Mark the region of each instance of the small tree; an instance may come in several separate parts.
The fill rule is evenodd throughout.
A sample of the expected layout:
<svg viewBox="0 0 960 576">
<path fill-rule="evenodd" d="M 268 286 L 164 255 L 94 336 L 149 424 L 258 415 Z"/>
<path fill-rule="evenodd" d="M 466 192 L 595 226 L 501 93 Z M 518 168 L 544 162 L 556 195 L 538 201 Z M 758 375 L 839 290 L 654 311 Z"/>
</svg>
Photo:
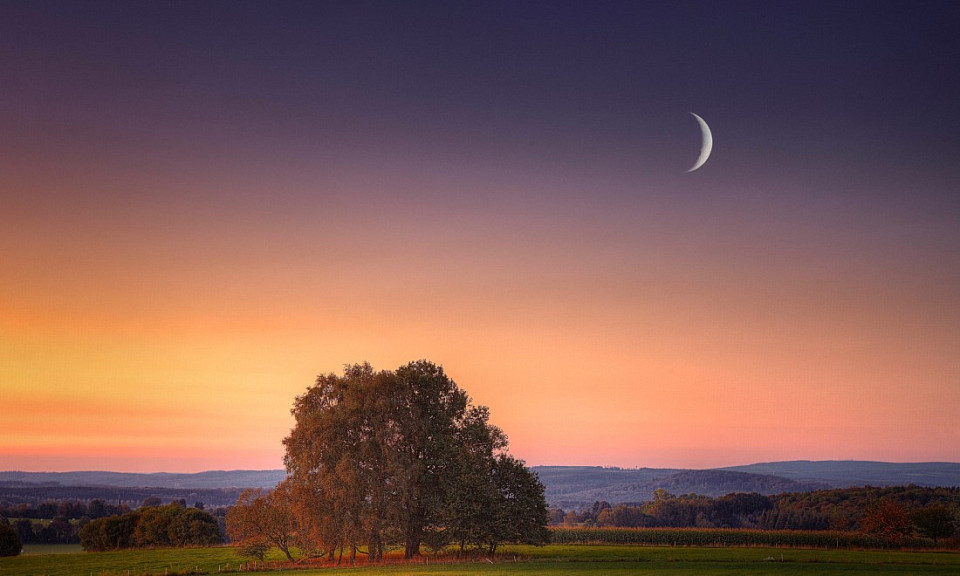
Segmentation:
<svg viewBox="0 0 960 576">
<path fill-rule="evenodd" d="M 242 556 L 257 558 L 258 561 L 263 562 L 267 553 L 271 547 L 271 544 L 264 538 L 259 539 L 249 539 L 237 545 L 237 553 Z"/>
<path fill-rule="evenodd" d="M 294 543 L 294 517 L 284 496 L 287 491 L 279 489 L 265 495 L 260 489 L 242 491 L 236 505 L 231 508 L 227 515 L 227 533 L 242 555 L 258 556 L 258 551 L 265 545 L 273 545 L 280 549 L 290 562 L 295 562 L 291 550 Z"/>
<path fill-rule="evenodd" d="M 7 525 L 3 524 L 0 527 L 0 557 L 11 556 L 16 556 L 20 554 L 22 549 L 22 542 L 17 531 Z"/>
<path fill-rule="evenodd" d="M 954 516 L 952 512 L 943 505 L 935 504 L 917 511 L 912 515 L 913 522 L 920 534 L 934 540 L 935 546 L 940 538 L 948 538 L 954 534 L 956 527 L 954 523 Z"/>
</svg>

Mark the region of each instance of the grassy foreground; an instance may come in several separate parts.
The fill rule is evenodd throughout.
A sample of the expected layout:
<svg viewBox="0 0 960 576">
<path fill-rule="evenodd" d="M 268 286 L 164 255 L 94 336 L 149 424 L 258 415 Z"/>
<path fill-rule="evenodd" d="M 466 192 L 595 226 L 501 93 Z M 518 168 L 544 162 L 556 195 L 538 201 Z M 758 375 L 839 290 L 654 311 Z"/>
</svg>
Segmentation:
<svg viewBox="0 0 960 576">
<path fill-rule="evenodd" d="M 505 547 L 495 562 L 475 559 L 461 563 L 439 562 L 429 556 L 414 563 L 301 570 L 284 570 L 267 573 L 272 576 L 322 574 L 334 570 L 340 574 L 362 576 L 386 576 L 397 574 L 408 576 L 448 575 L 455 576 L 498 576 L 540 574 L 577 576 L 597 573 L 607 576 L 646 574 L 665 576 L 676 575 L 730 575 L 749 574 L 814 575 L 923 574 L 955 576 L 960 573 L 960 552 L 929 552 L 828 550 L 769 548 L 644 547 L 617 545 L 552 545 L 540 548 L 521 546 Z M 133 550 L 96 553 L 36 553 L 9 558 L 0 558 L 0 576 L 125 576 L 239 573 L 246 561 L 228 547 L 185 549 Z M 280 563 L 280 555 L 268 557 L 268 563 Z"/>
</svg>

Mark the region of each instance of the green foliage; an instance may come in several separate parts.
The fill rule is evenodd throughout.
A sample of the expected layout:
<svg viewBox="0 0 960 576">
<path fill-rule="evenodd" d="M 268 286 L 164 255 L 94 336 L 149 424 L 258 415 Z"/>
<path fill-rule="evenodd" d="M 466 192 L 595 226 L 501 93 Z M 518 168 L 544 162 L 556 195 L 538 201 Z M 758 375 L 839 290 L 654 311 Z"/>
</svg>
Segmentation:
<svg viewBox="0 0 960 576">
<path fill-rule="evenodd" d="M 941 539 L 948 538 L 954 534 L 956 527 L 954 514 L 944 506 L 939 504 L 935 504 L 914 512 L 912 519 L 914 524 L 921 535 L 933 539 L 935 544 Z"/>
<path fill-rule="evenodd" d="M 5 524 L 0 524 L 0 556 L 14 556 L 19 555 L 22 549 L 22 542 L 19 535 L 15 529 Z"/>
<path fill-rule="evenodd" d="M 546 528 L 547 520 L 547 510 L 544 498 L 544 488 L 535 475 L 526 468 L 523 463 L 508 455 L 500 455 L 494 463 L 494 482 L 497 493 L 496 511 L 499 517 L 496 525 L 501 528 L 495 536 L 497 541 L 543 545 L 550 541 L 550 531 Z"/>
<path fill-rule="evenodd" d="M 638 505 L 621 504 L 614 507 L 605 502 L 595 502 L 592 507 L 566 513 L 557 509 L 550 511 L 551 525 L 591 527 L 671 527 L 738 528 L 776 530 L 803 530 L 849 532 L 865 531 L 884 539 L 893 545 L 916 530 L 920 535 L 937 543 L 955 532 L 955 519 L 960 516 L 960 488 L 932 488 L 912 486 L 878 488 L 865 487 L 782 494 L 770 497 L 757 494 L 731 494 L 717 498 L 692 494 L 675 496 L 662 489 L 655 491 L 653 501 Z M 880 502 L 901 511 L 895 517 L 878 515 L 875 510 Z M 937 512 L 921 512 L 930 508 Z"/>
<path fill-rule="evenodd" d="M 200 509 L 192 507 L 184 510 L 175 516 L 168 529 L 169 544 L 178 547 L 207 545 L 222 542 L 217 521 L 214 517 Z"/>
<path fill-rule="evenodd" d="M 83 549 L 89 551 L 117 550 L 138 547 L 203 546 L 222 542 L 216 519 L 208 513 L 194 508 L 185 508 L 177 502 L 165 506 L 143 508 L 121 515 L 116 515 L 92 520 L 79 530 L 80 542 Z"/>
<path fill-rule="evenodd" d="M 818 528 L 825 529 L 858 530 L 862 528 L 861 521 L 869 508 L 882 500 L 899 503 L 908 514 L 930 505 L 938 504 L 955 511 L 960 509 L 960 488 L 954 487 L 950 488 L 944 487 L 932 488 L 910 485 L 906 486 L 875 487 L 871 486 L 817 491 L 802 493 L 788 493 L 773 497 L 774 509 L 762 517 L 759 528 L 794 529 Z"/>
<path fill-rule="evenodd" d="M 263 562 L 267 552 L 271 549 L 271 545 L 267 541 L 260 539 L 262 540 L 248 540 L 236 546 L 238 554 L 242 556 L 251 557 Z"/>
</svg>

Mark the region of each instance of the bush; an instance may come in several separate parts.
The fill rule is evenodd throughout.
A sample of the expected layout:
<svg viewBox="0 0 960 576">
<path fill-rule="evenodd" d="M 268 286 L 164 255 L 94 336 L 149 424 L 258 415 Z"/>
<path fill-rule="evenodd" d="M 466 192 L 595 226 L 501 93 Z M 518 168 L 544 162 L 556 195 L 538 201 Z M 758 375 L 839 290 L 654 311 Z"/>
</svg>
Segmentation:
<svg viewBox="0 0 960 576">
<path fill-rule="evenodd" d="M 143 547 L 168 547 L 203 546 L 222 543 L 216 518 L 208 513 L 194 508 L 186 509 L 177 503 L 165 506 L 143 508 L 120 516 L 116 515 L 90 521 L 79 530 L 79 540 L 84 551 L 101 551 Z"/>
<path fill-rule="evenodd" d="M 22 549 L 22 542 L 16 530 L 6 525 L 0 525 L 0 557 L 9 556 L 16 556 L 20 554 Z"/>
</svg>

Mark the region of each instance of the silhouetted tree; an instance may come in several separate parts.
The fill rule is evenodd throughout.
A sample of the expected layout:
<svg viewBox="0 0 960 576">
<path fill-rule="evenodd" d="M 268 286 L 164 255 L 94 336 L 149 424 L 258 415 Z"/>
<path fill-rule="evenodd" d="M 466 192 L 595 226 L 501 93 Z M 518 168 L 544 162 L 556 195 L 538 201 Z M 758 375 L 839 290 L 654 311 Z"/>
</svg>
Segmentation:
<svg viewBox="0 0 960 576">
<path fill-rule="evenodd" d="M 34 543 L 37 539 L 33 529 L 33 522 L 26 518 L 19 518 L 14 522 L 12 527 L 17 533 L 22 543 Z"/>
<path fill-rule="evenodd" d="M 22 542 L 19 535 L 16 530 L 9 526 L 0 524 L 0 557 L 18 556 L 22 550 Z"/>
</svg>

